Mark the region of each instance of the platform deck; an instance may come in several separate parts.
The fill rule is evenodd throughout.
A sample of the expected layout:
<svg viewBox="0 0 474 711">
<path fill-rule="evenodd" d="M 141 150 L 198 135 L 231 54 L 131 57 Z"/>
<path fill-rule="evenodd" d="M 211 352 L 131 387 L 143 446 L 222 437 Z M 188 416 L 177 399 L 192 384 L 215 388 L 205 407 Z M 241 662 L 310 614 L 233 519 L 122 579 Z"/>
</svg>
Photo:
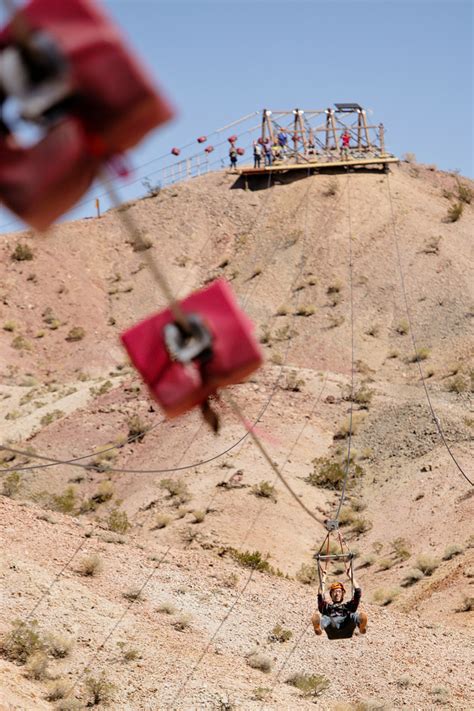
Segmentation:
<svg viewBox="0 0 474 711">
<path fill-rule="evenodd" d="M 376 158 L 352 160 L 342 160 L 326 162 L 306 162 L 296 163 L 282 162 L 258 168 L 247 166 L 237 169 L 236 173 L 243 176 L 262 175 L 269 173 L 284 173 L 294 171 L 308 170 L 317 171 L 345 167 L 366 167 L 374 165 L 382 165 L 393 163 L 398 163 L 399 159 L 393 156 L 385 157 L 381 156 Z"/>
</svg>

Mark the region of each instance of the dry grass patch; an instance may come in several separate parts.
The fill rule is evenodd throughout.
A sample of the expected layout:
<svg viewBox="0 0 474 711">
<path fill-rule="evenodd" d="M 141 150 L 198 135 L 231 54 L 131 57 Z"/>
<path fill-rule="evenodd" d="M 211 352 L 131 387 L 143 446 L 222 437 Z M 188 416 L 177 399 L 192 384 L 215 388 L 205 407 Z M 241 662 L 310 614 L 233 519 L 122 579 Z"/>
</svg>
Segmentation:
<svg viewBox="0 0 474 711">
<path fill-rule="evenodd" d="M 46 700 L 52 702 L 57 701 L 64 698 L 69 690 L 70 684 L 67 680 L 61 679 L 52 680 L 48 685 L 45 697 Z"/>
<path fill-rule="evenodd" d="M 107 522 L 108 529 L 113 532 L 123 534 L 127 532 L 130 526 L 130 524 L 126 512 L 121 510 L 117 508 L 113 508 L 108 517 Z"/>
<path fill-rule="evenodd" d="M 405 574 L 400 583 L 402 587 L 409 587 L 415 584 L 421 580 L 424 576 L 423 572 L 418 569 L 409 569 Z"/>
<path fill-rule="evenodd" d="M 293 636 L 293 633 L 289 630 L 284 628 L 279 624 L 277 624 L 268 635 L 268 642 L 276 642 L 283 643 L 290 640 Z"/>
<path fill-rule="evenodd" d="M 176 607 L 172 602 L 168 601 L 163 601 L 163 602 L 159 604 L 157 608 L 157 612 L 164 614 L 170 615 L 174 615 L 176 612 Z"/>
<path fill-rule="evenodd" d="M 258 497 L 262 498 L 266 498 L 271 500 L 276 503 L 277 499 L 276 490 L 274 486 L 270 482 L 266 481 L 261 481 L 261 482 L 253 486 L 251 490 L 251 493 Z"/>
<path fill-rule="evenodd" d="M 164 528 L 168 526 L 172 521 L 172 517 L 165 513 L 159 513 L 155 518 L 155 523 L 151 530 L 159 530 Z"/>
<path fill-rule="evenodd" d="M 380 588 L 374 592 L 373 597 L 373 602 L 381 606 L 387 606 L 393 602 L 400 593 L 400 588 Z"/>
<path fill-rule="evenodd" d="M 434 571 L 438 568 L 440 564 L 440 560 L 436 557 L 426 554 L 422 554 L 417 557 L 415 567 L 419 570 L 426 576 L 431 576 Z"/>
<path fill-rule="evenodd" d="M 101 559 L 96 555 L 92 555 L 86 557 L 82 559 L 78 567 L 79 574 L 85 577 L 94 577 L 98 575 L 103 569 L 103 565 Z"/>
<path fill-rule="evenodd" d="M 262 653 L 258 652 L 252 652 L 247 658 L 247 663 L 251 668 L 256 669 L 265 673 L 269 673 L 272 668 L 272 660 L 267 656 Z"/>
<path fill-rule="evenodd" d="M 461 217 L 464 209 L 464 205 L 461 201 L 453 204 L 448 208 L 447 213 L 445 220 L 446 222 L 451 223 L 457 222 Z"/>
<path fill-rule="evenodd" d="M 31 248 L 28 244 L 19 242 L 16 246 L 14 250 L 11 255 L 11 259 L 18 262 L 25 261 L 30 261 L 34 259 L 34 254 Z"/>
<path fill-rule="evenodd" d="M 80 341 L 84 338 L 86 333 L 84 328 L 79 326 L 74 326 L 76 327 L 71 328 L 65 338 L 66 341 L 71 342 L 75 342 Z"/>
<path fill-rule="evenodd" d="M 21 477 L 20 473 L 16 472 L 12 472 L 2 481 L 2 495 L 10 498 L 14 498 L 18 494 L 21 487 Z"/>
<path fill-rule="evenodd" d="M 49 677 L 49 672 L 48 668 L 49 662 L 48 658 L 45 652 L 41 651 L 38 651 L 29 656 L 26 662 L 26 676 L 30 679 L 37 681 L 43 681 Z"/>
<path fill-rule="evenodd" d="M 99 677 L 94 677 L 90 676 L 85 679 L 85 688 L 88 699 L 87 706 L 95 706 L 102 705 L 106 706 L 112 702 L 115 689 L 115 685 L 110 682 L 103 675 Z"/>
<path fill-rule="evenodd" d="M 298 689 L 304 698 L 317 698 L 329 687 L 330 681 L 323 675 L 312 675 L 301 673 L 295 673 L 286 680 L 286 683 Z"/>
<path fill-rule="evenodd" d="M 442 561 L 447 561 L 452 559 L 458 555 L 462 554 L 464 551 L 464 546 L 455 543 L 447 546 L 442 557 Z"/>
<path fill-rule="evenodd" d="M 192 625 L 192 616 L 187 613 L 182 613 L 177 616 L 172 625 L 176 631 L 184 632 L 190 629 Z"/>
</svg>

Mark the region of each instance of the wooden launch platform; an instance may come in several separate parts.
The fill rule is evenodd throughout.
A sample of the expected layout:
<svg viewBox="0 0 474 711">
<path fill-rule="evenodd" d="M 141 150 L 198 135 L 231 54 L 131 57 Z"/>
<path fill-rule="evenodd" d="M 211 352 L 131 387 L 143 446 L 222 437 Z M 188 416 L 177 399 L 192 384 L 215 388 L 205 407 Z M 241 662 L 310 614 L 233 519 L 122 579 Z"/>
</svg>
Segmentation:
<svg viewBox="0 0 474 711">
<path fill-rule="evenodd" d="M 380 166 L 382 170 L 387 170 L 390 163 L 399 163 L 399 159 L 390 155 L 371 158 L 328 161 L 311 161 L 294 163 L 289 161 L 276 162 L 269 166 L 263 166 L 259 168 L 255 168 L 247 166 L 237 169 L 236 173 L 245 177 L 264 175 L 270 173 L 286 173 L 294 171 L 308 171 L 312 173 L 334 169 L 340 169 L 344 168 L 351 169 L 364 168 L 374 166 Z"/>
</svg>

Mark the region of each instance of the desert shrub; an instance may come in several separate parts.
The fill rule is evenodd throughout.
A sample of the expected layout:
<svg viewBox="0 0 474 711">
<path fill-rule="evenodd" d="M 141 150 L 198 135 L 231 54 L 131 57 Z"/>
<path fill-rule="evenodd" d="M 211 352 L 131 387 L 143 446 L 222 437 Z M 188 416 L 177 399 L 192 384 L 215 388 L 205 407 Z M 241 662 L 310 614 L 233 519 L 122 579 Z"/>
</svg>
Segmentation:
<svg viewBox="0 0 474 711">
<path fill-rule="evenodd" d="M 27 339 L 22 335 L 17 335 L 13 340 L 11 344 L 14 349 L 18 350 L 31 350 L 31 345 Z"/>
<path fill-rule="evenodd" d="M 168 514 L 164 513 L 160 513 L 158 514 L 157 514 L 153 528 L 153 530 L 158 529 L 162 529 L 166 527 L 171 523 L 172 519 Z"/>
<path fill-rule="evenodd" d="M 426 554 L 422 554 L 417 557 L 415 567 L 421 571 L 424 575 L 429 576 L 439 567 L 440 563 L 439 559 L 435 557 Z"/>
<path fill-rule="evenodd" d="M 473 192 L 470 187 L 462 183 L 458 183 L 457 190 L 458 197 L 461 203 L 470 204 L 472 200 L 473 196 Z"/>
<path fill-rule="evenodd" d="M 467 376 L 461 373 L 459 373 L 449 380 L 447 387 L 448 391 L 458 393 L 466 392 L 469 388 L 470 384 Z"/>
<path fill-rule="evenodd" d="M 82 340 L 85 336 L 85 329 L 82 327 L 76 326 L 71 328 L 66 336 L 65 340 L 69 342 L 74 342 Z"/>
<path fill-rule="evenodd" d="M 47 426 L 56 420 L 64 416 L 64 412 L 58 409 L 55 410 L 50 412 L 46 414 L 41 418 L 40 423 L 43 426 Z"/>
<path fill-rule="evenodd" d="M 305 383 L 303 379 L 298 377 L 298 372 L 293 370 L 285 373 L 285 381 L 282 386 L 284 390 L 292 392 L 300 392 Z"/>
<path fill-rule="evenodd" d="M 397 325 L 395 328 L 396 332 L 400 335 L 405 335 L 408 333 L 409 329 L 409 325 L 408 321 L 404 320 L 401 320 Z"/>
<path fill-rule="evenodd" d="M 464 551 L 464 547 L 459 544 L 452 544 L 447 546 L 443 555 L 442 558 L 443 561 L 447 561 L 450 560 L 456 556 L 462 554 Z"/>
<path fill-rule="evenodd" d="M 370 389 L 365 385 L 361 385 L 360 387 L 356 388 L 352 394 L 352 401 L 360 405 L 364 409 L 368 409 L 371 403 L 373 397 L 376 391 Z M 350 399 L 350 392 L 347 398 Z"/>
<path fill-rule="evenodd" d="M 407 571 L 401 581 L 400 584 L 403 588 L 407 588 L 413 585 L 418 582 L 424 577 L 422 572 L 417 568 L 413 568 Z"/>
<path fill-rule="evenodd" d="M 277 624 L 268 635 L 268 642 L 276 642 L 283 643 L 290 640 L 294 634 L 289 630 L 285 629 L 279 624 Z"/>
<path fill-rule="evenodd" d="M 137 649 L 130 647 L 125 647 L 125 643 L 118 643 L 118 645 L 121 650 L 122 657 L 125 662 L 135 661 L 141 658 L 141 654 Z"/>
<path fill-rule="evenodd" d="M 73 640 L 65 635 L 58 633 L 50 633 L 45 636 L 45 642 L 48 654 L 54 658 L 64 658 L 69 655 L 73 647 Z"/>
<path fill-rule="evenodd" d="M 465 596 L 463 601 L 459 608 L 456 609 L 456 612 L 469 612 L 474 610 L 474 597 L 472 596 Z"/>
<path fill-rule="evenodd" d="M 439 254 L 439 247 L 441 240 L 441 236 L 436 236 L 438 237 L 433 237 L 428 240 L 425 243 L 421 251 L 425 254 L 433 254 L 435 255 Z"/>
<path fill-rule="evenodd" d="M 331 178 L 328 182 L 324 191 L 323 192 L 324 197 L 328 197 L 337 195 L 339 187 L 338 182 L 336 178 Z"/>
<path fill-rule="evenodd" d="M 237 562 L 243 566 L 249 568 L 256 570 L 260 572 L 265 572 L 273 575 L 282 576 L 282 572 L 270 565 L 268 561 L 269 555 L 264 557 L 259 551 L 249 552 L 251 551 L 240 551 L 231 548 L 227 550 Z"/>
<path fill-rule="evenodd" d="M 21 477 L 20 473 L 13 471 L 3 480 L 2 485 L 2 495 L 11 498 L 17 495 L 19 491 L 21 484 Z"/>
<path fill-rule="evenodd" d="M 351 525 L 351 529 L 354 533 L 358 534 L 362 534 L 368 532 L 374 526 L 370 520 L 363 517 L 356 517 Z"/>
<path fill-rule="evenodd" d="M 380 325 L 378 324 L 373 324 L 365 331 L 366 335 L 369 335 L 373 337 L 377 337 L 380 333 Z"/>
<path fill-rule="evenodd" d="M 272 668 L 272 663 L 271 659 L 267 656 L 261 653 L 257 652 L 252 652 L 247 658 L 247 663 L 251 668 L 259 670 L 265 673 L 269 673 Z"/>
<path fill-rule="evenodd" d="M 8 332 L 14 332 L 16 327 L 16 326 L 15 322 L 11 321 L 7 321 L 3 326 L 3 330 L 4 330 Z"/>
<path fill-rule="evenodd" d="M 350 525 L 354 521 L 356 517 L 355 512 L 351 508 L 347 506 L 343 506 L 340 511 L 339 518 L 339 526 L 345 526 Z"/>
<path fill-rule="evenodd" d="M 182 613 L 173 621 L 172 626 L 178 631 L 185 632 L 191 628 L 192 620 L 192 616 L 186 613 Z"/>
<path fill-rule="evenodd" d="M 85 679 L 85 688 L 89 698 L 88 706 L 96 706 L 102 704 L 105 706 L 109 704 L 113 699 L 113 694 L 115 690 L 115 686 L 110 682 L 107 681 L 104 675 L 100 677 L 94 677 L 90 676 Z"/>
<path fill-rule="evenodd" d="M 30 261 L 34 258 L 34 254 L 32 250 L 28 244 L 19 242 L 16 246 L 14 250 L 11 255 L 11 259 L 14 261 Z"/>
<path fill-rule="evenodd" d="M 373 597 L 373 602 L 381 606 L 386 606 L 392 603 L 400 593 L 400 590 L 397 588 L 380 588 L 374 592 Z"/>
<path fill-rule="evenodd" d="M 289 311 L 289 307 L 286 305 L 283 305 L 279 306 L 276 312 L 276 315 L 279 316 L 283 316 L 288 315 Z"/>
<path fill-rule="evenodd" d="M 442 705 L 448 705 L 450 696 L 448 688 L 437 686 L 431 689 L 430 692 L 433 698 L 435 703 Z"/>
<path fill-rule="evenodd" d="M 176 611 L 176 607 L 175 606 L 172 602 L 168 601 L 163 601 L 163 602 L 159 604 L 156 611 L 163 614 L 174 615 Z"/>
<path fill-rule="evenodd" d="M 394 565 L 396 561 L 390 558 L 383 558 L 378 561 L 378 565 L 380 570 L 387 570 L 394 566 Z"/>
<path fill-rule="evenodd" d="M 331 316 L 329 317 L 329 321 L 328 328 L 331 329 L 336 328 L 340 326 L 344 323 L 344 316 L 340 315 L 338 316 Z"/>
<path fill-rule="evenodd" d="M 254 495 L 258 497 L 271 499 L 272 501 L 276 502 L 277 499 L 275 487 L 271 483 L 267 481 L 262 481 L 258 484 L 254 485 L 251 490 Z"/>
<path fill-rule="evenodd" d="M 126 533 L 130 526 L 127 514 L 116 507 L 115 506 L 110 513 L 107 520 L 107 525 L 109 530 L 114 532 L 123 534 Z"/>
<path fill-rule="evenodd" d="M 252 700 L 261 701 L 268 701 L 271 699 L 272 689 L 265 687 L 256 687 L 252 692 Z"/>
<path fill-rule="evenodd" d="M 402 159 L 403 161 L 411 164 L 416 162 L 416 157 L 415 153 L 411 152 L 405 152 L 407 153 L 403 154 Z"/>
<path fill-rule="evenodd" d="M 102 569 L 102 563 L 100 559 L 97 555 L 92 555 L 86 557 L 82 559 L 78 567 L 78 572 L 85 577 L 95 577 Z"/>
<path fill-rule="evenodd" d="M 66 680 L 62 679 L 58 679 L 51 681 L 48 685 L 47 690 L 45 695 L 45 699 L 52 702 L 57 701 L 65 697 L 69 689 L 70 684 Z"/>
<path fill-rule="evenodd" d="M 316 309 L 314 305 L 300 305 L 296 310 L 294 315 L 308 317 L 312 315 L 316 312 Z"/>
<path fill-rule="evenodd" d="M 331 460 L 327 458 L 315 458 L 312 462 L 314 468 L 313 472 L 306 477 L 305 481 L 314 486 L 319 486 L 324 488 L 337 489 L 341 489 L 345 476 L 346 461 Z M 349 481 L 353 482 L 363 476 L 363 468 L 352 461 L 349 464 Z"/>
<path fill-rule="evenodd" d="M 373 554 L 367 554 L 361 558 L 359 563 L 358 568 L 365 568 L 369 567 L 375 563 L 376 561 L 376 556 Z"/>
<path fill-rule="evenodd" d="M 206 511 L 202 510 L 194 510 L 192 513 L 194 520 L 193 522 L 197 524 L 203 522 L 205 518 L 206 514 Z"/>
<path fill-rule="evenodd" d="M 106 480 L 102 480 L 99 484 L 97 491 L 93 494 L 92 499 L 95 503 L 100 504 L 104 503 L 110 500 L 113 496 L 114 490 L 112 482 Z"/>
<path fill-rule="evenodd" d="M 109 380 L 105 380 L 99 387 L 91 387 L 90 389 L 90 393 L 94 396 L 98 397 L 103 395 L 107 393 L 113 387 L 113 383 Z"/>
<path fill-rule="evenodd" d="M 411 555 L 411 551 L 410 546 L 407 540 L 402 537 L 398 537 L 391 542 L 391 546 L 393 553 L 398 560 L 404 561 L 409 559 Z"/>
<path fill-rule="evenodd" d="M 304 698 L 315 698 L 321 695 L 330 685 L 330 681 L 323 675 L 313 675 L 298 673 L 289 677 L 286 681 L 286 683 L 298 689 Z"/>
<path fill-rule="evenodd" d="M 55 510 L 65 514 L 70 514 L 74 513 L 76 507 L 77 501 L 77 497 L 75 488 L 71 486 L 67 487 L 64 493 L 60 495 L 53 495 L 52 500 L 52 506 Z"/>
<path fill-rule="evenodd" d="M 122 592 L 122 596 L 127 600 L 130 602 L 134 602 L 142 599 L 142 593 L 141 588 L 134 587 L 136 588 L 131 588 Z"/>
<path fill-rule="evenodd" d="M 335 432 L 333 436 L 333 440 L 339 440 L 346 439 L 351 433 L 356 435 L 358 431 L 362 420 L 362 414 L 358 413 L 357 414 L 353 414 L 352 418 L 348 417 L 341 423 L 339 427 Z"/>
<path fill-rule="evenodd" d="M 128 419 L 128 438 L 133 439 L 139 442 L 142 442 L 146 434 L 150 428 L 149 426 L 145 424 L 137 414 L 134 415 Z"/>
<path fill-rule="evenodd" d="M 117 458 L 118 454 L 116 446 L 111 443 L 109 443 L 95 449 L 96 453 L 90 464 L 87 465 L 89 468 L 99 472 L 105 472 L 109 470 L 111 465 Z"/>
<path fill-rule="evenodd" d="M 318 581 L 318 573 L 316 564 L 312 563 L 303 563 L 299 569 L 296 573 L 296 579 L 303 584 L 312 585 L 316 584 Z"/>
<path fill-rule="evenodd" d="M 461 201 L 453 204 L 448 208 L 446 218 L 446 222 L 453 223 L 459 220 L 463 213 L 464 205 Z"/>
<path fill-rule="evenodd" d="M 423 347 L 418 349 L 417 350 L 410 358 L 410 362 L 414 363 L 426 360 L 429 356 L 430 355 L 430 351 L 427 347 Z"/>
<path fill-rule="evenodd" d="M 46 654 L 42 651 L 37 651 L 28 657 L 26 664 L 26 674 L 28 678 L 38 681 L 42 681 L 49 677 L 48 666 L 49 662 Z"/>
<path fill-rule="evenodd" d="M 188 503 L 192 497 L 185 482 L 179 479 L 166 478 L 160 481 L 160 487 L 166 490 L 175 505 L 182 505 Z"/>
<path fill-rule="evenodd" d="M 45 645 L 44 641 L 38 629 L 38 624 L 36 620 L 29 622 L 24 622 L 20 620 L 15 620 L 12 624 L 12 629 L 0 639 L 0 651 L 4 657 L 11 661 L 16 662 L 24 665 L 29 657 L 38 652 L 44 651 Z"/>
</svg>

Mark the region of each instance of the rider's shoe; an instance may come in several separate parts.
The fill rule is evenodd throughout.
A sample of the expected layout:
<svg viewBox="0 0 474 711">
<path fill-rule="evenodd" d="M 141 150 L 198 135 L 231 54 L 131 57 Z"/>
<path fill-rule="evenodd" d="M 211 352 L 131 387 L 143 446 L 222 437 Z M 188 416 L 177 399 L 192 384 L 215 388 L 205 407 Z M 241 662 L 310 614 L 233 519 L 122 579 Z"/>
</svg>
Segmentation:
<svg viewBox="0 0 474 711">
<path fill-rule="evenodd" d="M 316 612 L 312 617 L 312 622 L 315 634 L 319 636 L 322 635 L 322 630 L 320 624 L 320 618 L 319 616 Z"/>
<path fill-rule="evenodd" d="M 359 632 L 362 634 L 366 634 L 368 622 L 368 618 L 366 613 L 362 612 L 360 613 L 359 614 Z"/>
</svg>

